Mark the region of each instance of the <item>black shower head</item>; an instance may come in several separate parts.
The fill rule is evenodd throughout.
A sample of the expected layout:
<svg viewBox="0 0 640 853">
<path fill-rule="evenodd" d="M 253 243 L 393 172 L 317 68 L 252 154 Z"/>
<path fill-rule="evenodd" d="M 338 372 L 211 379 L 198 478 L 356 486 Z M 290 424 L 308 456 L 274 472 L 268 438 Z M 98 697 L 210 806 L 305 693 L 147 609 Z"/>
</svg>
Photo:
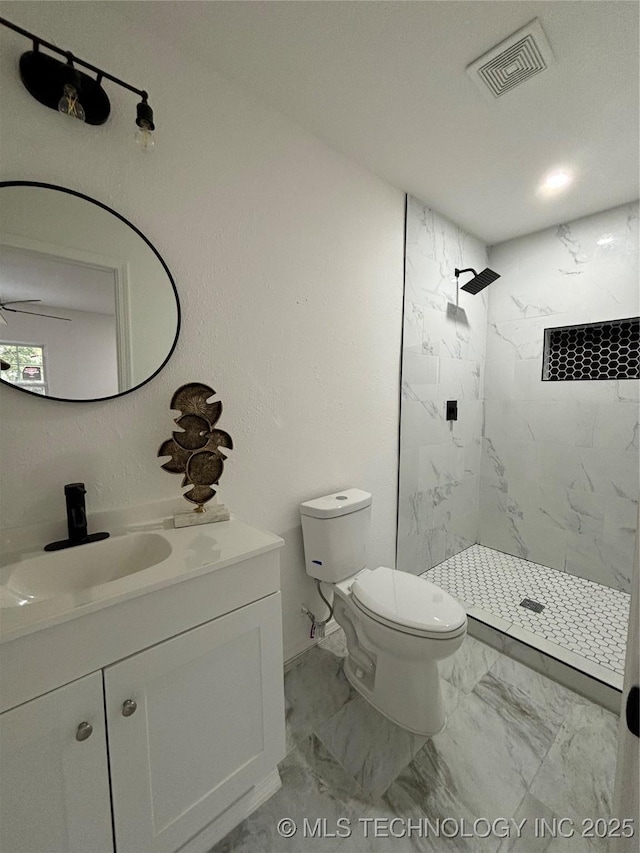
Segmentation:
<svg viewBox="0 0 640 853">
<path fill-rule="evenodd" d="M 488 268 L 478 273 L 472 268 L 467 268 L 462 270 L 455 268 L 456 279 L 462 272 L 471 272 L 475 275 L 471 280 L 464 285 L 462 285 L 462 289 L 475 295 L 501 276 L 499 274 Z"/>
</svg>

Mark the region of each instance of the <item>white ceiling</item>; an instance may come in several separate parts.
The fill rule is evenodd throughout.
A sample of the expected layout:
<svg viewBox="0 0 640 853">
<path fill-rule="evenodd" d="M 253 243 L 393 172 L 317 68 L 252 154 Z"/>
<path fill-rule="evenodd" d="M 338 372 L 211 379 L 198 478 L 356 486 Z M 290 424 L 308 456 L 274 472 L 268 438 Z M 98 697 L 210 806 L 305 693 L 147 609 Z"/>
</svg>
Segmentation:
<svg viewBox="0 0 640 853">
<path fill-rule="evenodd" d="M 638 199 L 639 142 L 638 3 L 621 0 L 530 2 L 526 0 L 421 0 L 417 2 L 278 2 L 185 2 L 166 0 L 159 2 L 118 2 L 118 10 L 144 26 L 148 33 L 172 43 L 243 86 L 385 180 L 425 202 L 490 244 Z M 464 71 L 467 65 L 534 18 L 539 18 L 558 63 L 497 100 L 485 101 Z M 545 173 L 560 166 L 573 170 L 577 178 L 567 192 L 544 198 L 536 191 Z"/>
<path fill-rule="evenodd" d="M 39 300 L 35 304 L 17 305 L 9 307 L 35 313 L 46 313 L 45 307 L 110 314 L 115 314 L 115 287 L 113 271 L 78 263 L 62 258 L 58 258 L 2 244 L 0 266 L 0 302 L 10 302 L 16 300 Z"/>
</svg>

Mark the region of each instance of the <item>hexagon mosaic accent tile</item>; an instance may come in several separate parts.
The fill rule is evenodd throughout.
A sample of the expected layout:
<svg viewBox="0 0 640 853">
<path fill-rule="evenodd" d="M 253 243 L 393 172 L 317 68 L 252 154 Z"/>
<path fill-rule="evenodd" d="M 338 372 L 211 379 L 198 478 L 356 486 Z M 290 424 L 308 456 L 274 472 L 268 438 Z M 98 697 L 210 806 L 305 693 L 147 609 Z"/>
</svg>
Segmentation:
<svg viewBox="0 0 640 853">
<path fill-rule="evenodd" d="M 640 379 L 640 317 L 621 320 L 545 329 L 544 380 L 555 381 L 613 379 Z"/>
<path fill-rule="evenodd" d="M 439 564 L 423 575 L 469 607 L 475 606 L 487 611 L 619 674 L 624 673 L 627 628 L 630 598 L 628 594 L 564 572 L 544 566 L 476 544 Z M 520 603 L 526 598 L 545 606 L 539 613 L 523 607 Z"/>
</svg>

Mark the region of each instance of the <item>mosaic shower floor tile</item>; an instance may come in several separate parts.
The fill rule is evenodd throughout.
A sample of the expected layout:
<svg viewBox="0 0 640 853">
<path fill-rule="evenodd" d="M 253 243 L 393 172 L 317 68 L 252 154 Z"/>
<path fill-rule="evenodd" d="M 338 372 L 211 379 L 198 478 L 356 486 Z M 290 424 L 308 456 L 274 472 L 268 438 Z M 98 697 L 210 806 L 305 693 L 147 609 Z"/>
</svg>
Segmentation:
<svg viewBox="0 0 640 853">
<path fill-rule="evenodd" d="M 626 638 L 629 608 L 629 595 L 582 578 L 479 545 L 474 545 L 436 566 L 423 575 L 469 607 L 476 606 L 578 655 L 618 674 L 624 673 Z M 544 609 L 537 613 L 520 605 L 524 598 L 544 605 Z"/>
</svg>

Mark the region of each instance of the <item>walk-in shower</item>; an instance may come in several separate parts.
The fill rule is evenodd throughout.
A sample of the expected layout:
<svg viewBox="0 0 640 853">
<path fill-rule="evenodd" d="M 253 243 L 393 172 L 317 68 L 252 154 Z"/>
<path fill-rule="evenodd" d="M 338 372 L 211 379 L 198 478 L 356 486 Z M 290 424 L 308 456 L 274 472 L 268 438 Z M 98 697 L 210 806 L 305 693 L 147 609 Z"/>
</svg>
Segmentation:
<svg viewBox="0 0 640 853">
<path fill-rule="evenodd" d="M 639 441 L 637 347 L 631 333 L 639 316 L 637 202 L 488 247 L 415 199 L 408 198 L 401 403 L 397 569 L 425 576 L 465 604 L 472 634 L 610 708 L 619 710 L 639 498 L 638 465 Z M 462 307 L 452 312 L 453 272 L 460 288 L 474 296 L 492 284 L 483 299 L 460 297 Z M 551 350 L 561 368 L 550 377 L 543 370 Z M 457 401 L 458 419 L 447 419 L 447 403 Z M 594 357 L 599 369 L 584 371 L 587 354 Z M 544 343 L 554 333 L 559 337 L 554 349 Z"/>
</svg>

